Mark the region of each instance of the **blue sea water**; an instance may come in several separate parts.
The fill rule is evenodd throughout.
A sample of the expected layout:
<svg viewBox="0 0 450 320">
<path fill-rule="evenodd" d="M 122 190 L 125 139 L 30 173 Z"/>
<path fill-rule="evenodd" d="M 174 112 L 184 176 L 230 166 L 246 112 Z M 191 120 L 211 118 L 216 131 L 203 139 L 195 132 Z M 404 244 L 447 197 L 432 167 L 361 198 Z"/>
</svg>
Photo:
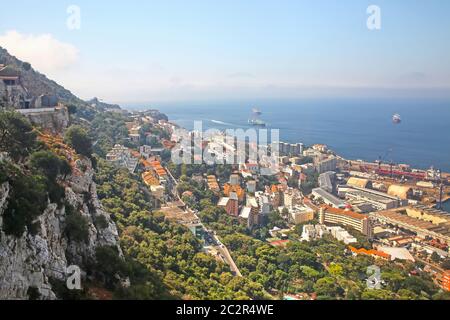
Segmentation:
<svg viewBox="0 0 450 320">
<path fill-rule="evenodd" d="M 385 161 L 393 161 L 397 163 L 408 163 L 415 167 L 425 169 L 431 166 L 450 172 L 450 101 L 434 99 L 373 99 L 339 98 L 335 99 L 272 100 L 252 101 L 230 101 L 174 102 L 168 103 L 123 105 L 129 109 L 155 108 L 168 115 L 170 120 L 188 129 L 192 129 L 194 121 L 203 120 L 203 129 L 214 128 L 220 129 L 237 128 L 247 128 L 252 108 L 257 107 L 263 112 L 262 119 L 273 128 L 279 129 L 282 142 L 302 142 L 306 145 L 317 143 L 323 143 L 345 158 L 373 161 L 381 158 Z M 401 115 L 402 123 L 397 125 L 392 122 L 392 116 L 397 113 Z"/>
</svg>

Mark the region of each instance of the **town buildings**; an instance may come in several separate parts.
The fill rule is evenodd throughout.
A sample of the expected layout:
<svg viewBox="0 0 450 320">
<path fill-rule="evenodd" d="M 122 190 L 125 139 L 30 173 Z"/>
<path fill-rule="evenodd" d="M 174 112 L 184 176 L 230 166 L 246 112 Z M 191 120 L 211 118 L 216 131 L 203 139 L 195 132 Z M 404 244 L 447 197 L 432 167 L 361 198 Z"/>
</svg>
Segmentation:
<svg viewBox="0 0 450 320">
<path fill-rule="evenodd" d="M 256 192 L 257 188 L 257 184 L 255 180 L 251 180 L 246 183 L 247 191 L 250 193 L 254 194 Z"/>
<path fill-rule="evenodd" d="M 389 260 L 391 259 L 391 256 L 388 254 L 382 251 L 372 249 L 368 250 L 364 248 L 362 248 L 358 249 L 351 246 L 349 246 L 349 248 L 353 255 L 364 255 L 371 256 L 377 259 L 382 258 L 380 259 Z"/>
<path fill-rule="evenodd" d="M 450 246 L 450 216 L 448 213 L 435 209 L 426 207 L 426 206 L 418 205 L 394 209 L 371 213 L 371 217 L 372 217 L 385 224 L 392 225 L 414 233 L 424 238 L 429 237 L 439 240 L 444 243 Z"/>
<path fill-rule="evenodd" d="M 235 216 L 235 217 L 239 216 L 239 200 L 237 194 L 233 192 L 231 192 L 229 196 L 230 197 L 223 197 L 219 200 L 218 205 L 218 207 L 221 207 L 226 211 L 228 215 Z"/>
<path fill-rule="evenodd" d="M 408 200 L 404 199 L 375 190 L 357 186 L 355 184 L 361 185 L 362 186 L 367 184 L 363 183 L 355 183 L 354 182 L 354 186 L 344 185 L 338 186 L 338 195 L 341 197 L 346 199 L 348 203 L 356 207 L 361 207 L 360 211 L 365 212 L 371 212 L 375 211 L 391 209 L 400 207 L 404 206 L 408 204 Z M 359 179 L 357 181 L 363 182 L 365 180 Z M 356 177 L 349 180 L 351 180 L 356 181 Z"/>
<path fill-rule="evenodd" d="M 283 142 L 278 142 L 279 150 L 279 154 L 283 156 L 301 156 L 303 152 L 304 147 L 305 146 L 301 143 L 292 144 Z"/>
<path fill-rule="evenodd" d="M 320 156 L 315 158 L 314 163 L 315 169 L 317 173 L 321 174 L 328 171 L 336 171 L 337 165 L 337 158 L 333 155 L 322 155 Z"/>
<path fill-rule="evenodd" d="M 345 208 L 346 204 L 345 202 L 337 197 L 321 188 L 316 188 L 312 190 L 312 195 L 313 195 L 315 199 L 321 199 L 326 205 L 331 206 L 335 208 Z"/>
<path fill-rule="evenodd" d="M 208 175 L 210 176 L 207 176 L 207 184 L 209 189 L 214 192 L 220 192 L 220 187 L 217 181 L 217 180 L 216 176 L 212 175 Z"/>
<path fill-rule="evenodd" d="M 322 224 L 318 224 L 316 225 L 304 225 L 302 234 L 301 239 L 308 242 L 314 240 L 321 239 L 325 235 L 329 234 L 339 241 L 341 241 L 347 244 L 356 243 L 357 239 L 349 234 L 346 230 L 339 226 L 326 226 Z"/>
<path fill-rule="evenodd" d="M 446 270 L 442 275 L 441 282 L 441 288 L 446 291 L 450 291 L 450 270 Z"/>
<path fill-rule="evenodd" d="M 315 215 L 315 211 L 313 209 L 306 205 L 295 205 L 289 209 L 289 213 L 291 222 L 295 224 L 301 224 L 313 220 Z"/>
<path fill-rule="evenodd" d="M 368 215 L 360 214 L 352 211 L 334 208 L 328 206 L 324 206 L 320 208 L 319 216 L 319 220 L 321 224 L 331 224 L 347 226 L 352 228 L 356 230 L 370 238 L 373 236 L 373 226 L 371 221 Z"/>
<path fill-rule="evenodd" d="M 225 184 L 223 189 L 223 193 L 228 197 L 231 193 L 235 193 L 237 196 L 240 202 L 243 202 L 245 197 L 245 190 L 238 184 Z"/>
<path fill-rule="evenodd" d="M 331 193 L 334 191 L 334 181 L 336 173 L 333 171 L 329 171 L 319 175 L 319 187 L 328 192 Z"/>
<path fill-rule="evenodd" d="M 134 173 L 136 169 L 138 163 L 138 159 L 132 155 L 131 150 L 121 145 L 116 144 L 110 152 L 106 156 L 106 160 L 116 166 L 123 167 L 127 168 L 130 172 L 130 173 Z"/>
</svg>

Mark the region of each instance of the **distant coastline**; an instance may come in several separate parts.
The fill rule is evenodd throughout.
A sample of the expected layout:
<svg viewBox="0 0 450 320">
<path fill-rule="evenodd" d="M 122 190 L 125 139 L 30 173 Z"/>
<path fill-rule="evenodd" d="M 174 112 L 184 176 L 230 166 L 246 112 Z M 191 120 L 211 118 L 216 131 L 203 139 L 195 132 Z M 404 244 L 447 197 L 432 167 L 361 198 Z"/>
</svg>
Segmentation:
<svg viewBox="0 0 450 320">
<path fill-rule="evenodd" d="M 450 153 L 447 149 L 450 145 L 450 100 L 383 99 L 379 100 L 348 99 L 298 100 L 223 102 L 185 102 L 152 104 L 150 108 L 156 108 L 169 117 L 170 121 L 192 131 L 194 121 L 202 121 L 204 130 L 211 128 L 223 130 L 233 128 L 250 128 L 248 121 L 252 106 L 258 106 L 263 112 L 262 119 L 270 123 L 272 128 L 279 129 L 281 140 L 292 143 L 302 142 L 306 145 L 321 143 L 327 144 L 332 150 L 347 159 L 359 159 L 372 162 L 380 159 L 383 161 L 409 164 L 414 168 L 427 169 L 432 166 L 446 172 L 450 172 Z M 398 125 L 392 124 L 392 115 L 397 113 L 402 115 L 402 123 Z M 142 110 L 147 108 L 134 105 L 125 105 L 124 107 L 131 110 Z"/>
</svg>

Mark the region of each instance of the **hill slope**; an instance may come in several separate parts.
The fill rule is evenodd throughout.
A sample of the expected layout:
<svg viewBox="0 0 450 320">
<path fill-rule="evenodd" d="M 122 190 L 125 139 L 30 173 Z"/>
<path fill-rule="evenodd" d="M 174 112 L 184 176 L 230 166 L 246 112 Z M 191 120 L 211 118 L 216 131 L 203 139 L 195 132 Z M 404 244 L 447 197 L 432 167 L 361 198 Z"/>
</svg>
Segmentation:
<svg viewBox="0 0 450 320">
<path fill-rule="evenodd" d="M 0 64 L 4 64 L 12 67 L 19 71 L 21 75 L 21 80 L 23 85 L 32 96 L 39 96 L 45 94 L 50 94 L 55 95 L 62 101 L 69 104 L 83 105 L 86 104 L 85 102 L 54 81 L 49 79 L 44 75 L 33 69 L 29 64 L 25 63 L 8 53 L 6 49 L 0 47 Z"/>
</svg>

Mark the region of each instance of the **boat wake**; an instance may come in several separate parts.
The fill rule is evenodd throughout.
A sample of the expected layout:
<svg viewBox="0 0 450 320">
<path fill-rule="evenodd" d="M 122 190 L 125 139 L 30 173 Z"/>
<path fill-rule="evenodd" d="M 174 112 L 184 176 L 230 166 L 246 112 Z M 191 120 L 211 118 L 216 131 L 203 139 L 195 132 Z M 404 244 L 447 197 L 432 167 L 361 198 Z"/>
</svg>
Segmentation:
<svg viewBox="0 0 450 320">
<path fill-rule="evenodd" d="M 235 126 L 234 124 L 221 121 L 217 120 L 211 120 L 211 122 L 222 125 L 229 126 Z"/>
</svg>

